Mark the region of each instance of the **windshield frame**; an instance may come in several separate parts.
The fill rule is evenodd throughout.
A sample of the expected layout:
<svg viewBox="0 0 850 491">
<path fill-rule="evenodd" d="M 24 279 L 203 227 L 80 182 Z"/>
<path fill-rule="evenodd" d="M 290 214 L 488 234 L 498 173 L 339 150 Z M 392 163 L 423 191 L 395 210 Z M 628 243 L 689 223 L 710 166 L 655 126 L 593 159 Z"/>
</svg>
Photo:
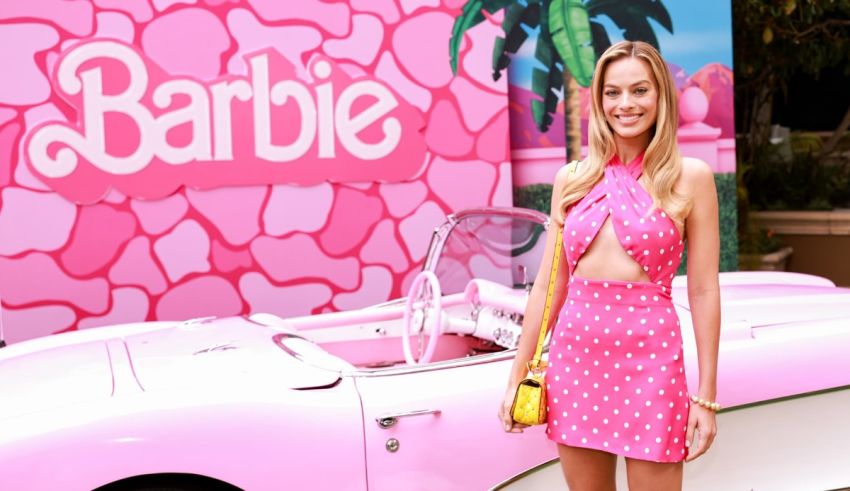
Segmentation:
<svg viewBox="0 0 850 491">
<path fill-rule="evenodd" d="M 425 262 L 421 270 L 435 272 L 447 240 L 453 230 L 462 220 L 471 216 L 499 217 L 527 219 L 543 226 L 544 231 L 548 231 L 551 221 L 549 216 L 536 210 L 512 207 L 481 207 L 467 209 L 448 215 L 445 223 L 434 229 Z"/>
</svg>

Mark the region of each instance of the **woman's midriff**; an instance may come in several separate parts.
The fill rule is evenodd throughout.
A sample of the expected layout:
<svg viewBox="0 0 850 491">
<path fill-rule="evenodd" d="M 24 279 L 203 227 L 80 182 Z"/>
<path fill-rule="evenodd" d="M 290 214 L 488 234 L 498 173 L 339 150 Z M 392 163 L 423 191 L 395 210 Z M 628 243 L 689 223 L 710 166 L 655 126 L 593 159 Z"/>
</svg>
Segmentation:
<svg viewBox="0 0 850 491">
<path fill-rule="evenodd" d="M 609 217 L 600 229 L 597 235 L 574 269 L 573 274 L 579 277 L 588 279 L 642 282 L 650 282 L 649 278 L 638 263 L 624 250 L 616 235 Z"/>
</svg>

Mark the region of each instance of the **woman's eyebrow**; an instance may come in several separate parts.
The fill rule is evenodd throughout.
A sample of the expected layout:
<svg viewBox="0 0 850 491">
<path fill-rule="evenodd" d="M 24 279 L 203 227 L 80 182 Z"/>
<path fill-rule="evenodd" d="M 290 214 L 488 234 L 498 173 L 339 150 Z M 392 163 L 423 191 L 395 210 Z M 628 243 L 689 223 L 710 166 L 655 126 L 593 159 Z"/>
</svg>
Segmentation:
<svg viewBox="0 0 850 491">
<path fill-rule="evenodd" d="M 630 87 L 632 87 L 643 84 L 647 84 L 651 83 L 647 80 L 641 80 L 630 85 Z M 619 88 L 619 86 L 612 84 L 608 83 L 604 83 L 603 87 Z"/>
</svg>

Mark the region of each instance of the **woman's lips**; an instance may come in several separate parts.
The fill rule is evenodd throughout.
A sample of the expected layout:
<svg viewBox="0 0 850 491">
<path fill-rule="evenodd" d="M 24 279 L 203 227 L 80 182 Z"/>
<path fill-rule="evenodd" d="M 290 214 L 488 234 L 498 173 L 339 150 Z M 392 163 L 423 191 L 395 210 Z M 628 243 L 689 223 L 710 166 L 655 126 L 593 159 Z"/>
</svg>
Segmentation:
<svg viewBox="0 0 850 491">
<path fill-rule="evenodd" d="M 619 123 L 627 125 L 637 122 L 641 116 L 640 114 L 622 114 L 615 117 L 621 122 Z"/>
</svg>

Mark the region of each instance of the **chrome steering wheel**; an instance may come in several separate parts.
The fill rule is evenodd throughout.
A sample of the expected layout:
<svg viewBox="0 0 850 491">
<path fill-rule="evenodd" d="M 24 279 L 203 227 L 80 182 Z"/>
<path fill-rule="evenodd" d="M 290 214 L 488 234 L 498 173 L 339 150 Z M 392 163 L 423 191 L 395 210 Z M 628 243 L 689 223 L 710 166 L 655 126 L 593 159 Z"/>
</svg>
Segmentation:
<svg viewBox="0 0 850 491">
<path fill-rule="evenodd" d="M 428 363 L 434 355 L 440 334 L 442 309 L 441 302 L 441 291 L 438 279 L 432 271 L 422 271 L 414 279 L 409 291 L 405 305 L 402 334 L 402 341 L 405 359 L 408 364 L 413 365 Z M 417 336 L 416 358 L 411 348 L 411 336 Z M 430 326 L 427 345 L 424 349 L 426 330 L 426 323 Z"/>
</svg>

